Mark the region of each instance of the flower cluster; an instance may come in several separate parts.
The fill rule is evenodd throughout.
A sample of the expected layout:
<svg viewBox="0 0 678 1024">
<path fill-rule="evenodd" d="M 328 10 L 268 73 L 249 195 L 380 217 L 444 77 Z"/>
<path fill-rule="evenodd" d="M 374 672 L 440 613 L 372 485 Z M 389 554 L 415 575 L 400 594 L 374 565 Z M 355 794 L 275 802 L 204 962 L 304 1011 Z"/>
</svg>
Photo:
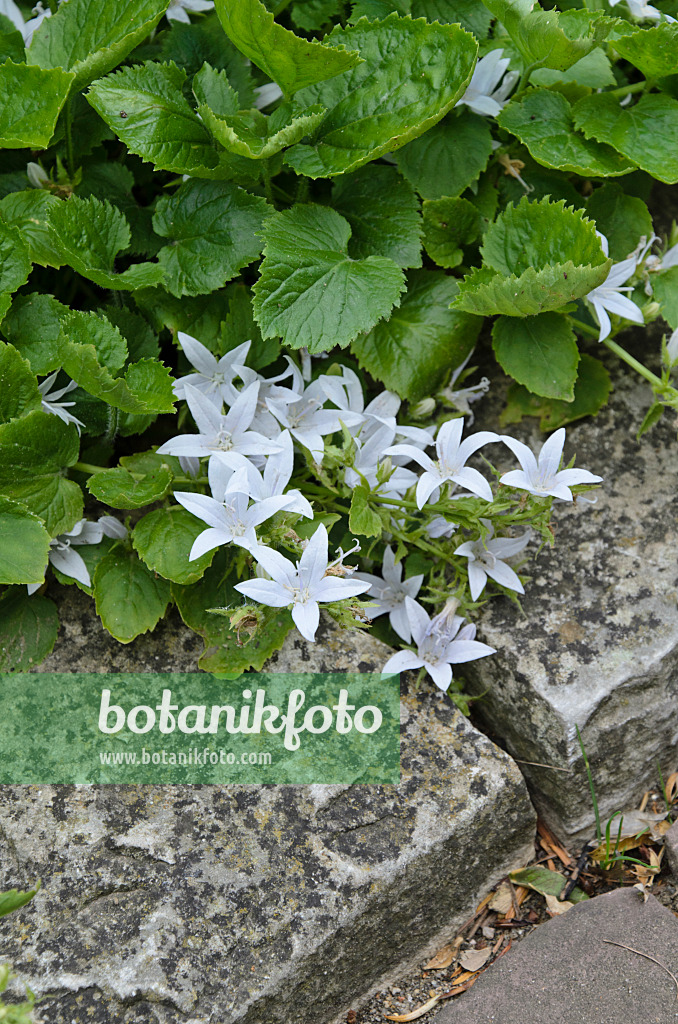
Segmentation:
<svg viewBox="0 0 678 1024">
<path fill-rule="evenodd" d="M 386 663 L 385 672 L 425 667 L 438 686 L 446 690 L 452 678 L 451 666 L 491 654 L 493 649 L 475 640 L 476 627 L 457 612 L 477 602 L 490 580 L 500 591 L 524 594 L 523 582 L 506 560 L 523 553 L 532 533 L 512 534 L 517 520 L 545 533 L 552 500 L 573 501 L 572 487 L 597 483 L 602 479 L 584 470 L 560 467 L 566 432 L 561 427 L 545 442 L 537 458 L 524 443 L 504 434 L 483 430 L 463 438 L 463 415 L 426 428 L 398 421 L 402 400 L 386 390 L 367 403 L 357 371 L 345 365 L 332 365 L 327 373 L 313 373 L 307 354 L 300 367 L 287 355 L 287 369 L 268 379 L 247 366 L 248 342 L 218 358 L 196 339 L 179 332 L 178 342 L 194 370 L 175 382 L 175 394 L 187 404 L 197 430 L 178 435 L 158 448 L 158 454 L 180 457 L 195 488 L 173 493 L 178 503 L 207 525 L 194 541 L 190 554 L 191 561 L 222 545 L 234 545 L 256 569 L 255 577 L 236 584 L 235 589 L 250 601 L 273 608 L 289 608 L 296 627 L 307 640 L 315 641 L 321 604 L 349 606 L 356 614 L 374 619 L 387 614 L 393 631 L 407 644 L 414 642 L 416 650 L 402 650 Z M 344 563 L 345 553 L 330 561 L 327 527 L 323 516 L 337 511 L 355 532 L 390 539 L 383 549 L 382 575 L 367 570 L 374 565 L 374 542 L 360 571 Z M 520 467 L 500 475 L 497 495 L 486 475 L 467 462 L 483 448 L 503 444 L 517 457 Z M 406 553 L 418 549 L 429 561 L 429 581 L 422 571 L 404 575 Z M 354 502 L 359 491 L 372 519 L 372 527 L 365 530 Z M 419 599 L 434 604 L 445 594 L 444 609 L 431 617 Z M 302 521 L 315 520 L 315 530 L 301 529 Z M 524 509 L 531 499 L 532 518 Z M 503 496 L 522 491 L 511 501 Z M 361 594 L 369 603 L 355 604 Z M 280 547 L 299 557 L 286 557 Z M 356 540 L 349 554 L 361 548 Z"/>
</svg>

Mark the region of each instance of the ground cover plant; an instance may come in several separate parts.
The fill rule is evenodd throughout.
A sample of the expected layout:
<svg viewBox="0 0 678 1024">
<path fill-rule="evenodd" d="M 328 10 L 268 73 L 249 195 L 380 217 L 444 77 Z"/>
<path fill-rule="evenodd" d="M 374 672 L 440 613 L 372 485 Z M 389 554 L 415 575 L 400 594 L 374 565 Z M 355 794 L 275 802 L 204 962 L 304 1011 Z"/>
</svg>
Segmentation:
<svg viewBox="0 0 678 1024">
<path fill-rule="evenodd" d="M 475 639 L 477 611 L 492 594 L 521 595 L 525 580 L 508 562 L 552 541 L 552 507 L 599 482 L 605 467 L 561 466 L 566 424 L 605 405 L 611 384 L 597 351 L 602 342 L 651 384 L 654 397 L 641 431 L 678 403 L 671 371 L 678 362 L 678 233 L 656 237 L 647 205 L 652 184 L 678 181 L 678 3 L 590 0 L 547 9 L 523 0 L 215 0 L 55 0 L 37 6 L 0 0 L 0 380 L 0 668 L 25 669 L 46 657 L 55 642 L 59 612 L 44 592 L 47 573 L 90 594 L 104 627 L 123 644 L 154 627 L 172 605 L 206 643 L 200 667 L 229 675 L 261 666 L 294 627 L 313 641 L 322 605 L 344 625 L 368 625 L 399 649 L 387 669 L 420 668 L 447 690 L 455 665 L 493 652 Z M 550 435 L 538 453 L 507 434 L 464 431 L 488 382 L 471 384 L 469 359 L 479 337 L 489 338 L 500 366 L 513 378 L 506 422 L 537 414 Z M 661 378 L 631 356 L 615 338 L 626 326 L 663 322 Z"/>
</svg>

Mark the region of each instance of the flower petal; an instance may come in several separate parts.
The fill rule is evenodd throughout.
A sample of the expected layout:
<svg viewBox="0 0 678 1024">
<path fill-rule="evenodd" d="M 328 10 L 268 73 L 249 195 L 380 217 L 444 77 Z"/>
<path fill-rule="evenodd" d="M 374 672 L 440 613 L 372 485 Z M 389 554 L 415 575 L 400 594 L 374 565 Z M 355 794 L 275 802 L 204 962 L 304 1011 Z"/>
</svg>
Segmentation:
<svg viewBox="0 0 678 1024">
<path fill-rule="evenodd" d="M 424 663 L 416 652 L 408 650 L 401 650 L 390 657 L 384 665 L 382 669 L 382 674 L 394 674 L 423 667 Z"/>
<path fill-rule="evenodd" d="M 283 590 L 279 584 L 272 580 L 253 579 L 235 585 L 234 589 L 250 599 L 271 607 L 286 607 L 292 603 L 292 597 L 289 591 Z"/>
<path fill-rule="evenodd" d="M 309 601 L 304 603 L 295 603 L 292 609 L 292 617 L 298 630 L 308 641 L 315 642 L 315 636 L 319 623 L 319 606 L 317 602 Z"/>
</svg>

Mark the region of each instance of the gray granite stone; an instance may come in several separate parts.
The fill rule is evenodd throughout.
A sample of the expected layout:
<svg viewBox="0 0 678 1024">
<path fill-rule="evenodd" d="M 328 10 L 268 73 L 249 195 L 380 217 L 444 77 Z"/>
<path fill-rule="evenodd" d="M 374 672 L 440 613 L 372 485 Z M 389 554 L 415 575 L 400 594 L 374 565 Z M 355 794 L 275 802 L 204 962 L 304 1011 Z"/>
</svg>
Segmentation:
<svg viewBox="0 0 678 1024">
<path fill-rule="evenodd" d="M 345 1018 L 346 1010 L 386 978 L 448 940 L 491 885 L 533 853 L 534 817 L 522 776 L 510 759 L 465 720 L 441 692 L 431 686 L 402 695 L 402 782 L 396 786 L 4 786 L 0 791 L 0 889 L 29 886 L 38 876 L 44 886 L 30 905 L 0 921 L 0 960 L 8 960 L 41 998 L 40 1015 L 45 1024 L 276 1024 L 293 1020 L 316 1024 Z M 61 594 L 62 641 L 43 669 L 117 671 L 136 670 L 181 671 L 195 667 L 193 636 L 172 619 L 157 632 L 122 648 L 102 631 L 76 588 Z M 291 636 L 271 667 L 281 670 L 379 670 L 389 650 L 365 633 L 342 631 L 324 618 L 316 646 Z"/>
<path fill-rule="evenodd" d="M 675 417 L 669 414 L 639 442 L 634 437 L 651 400 L 650 388 L 634 374 L 619 371 L 618 364 L 602 350 L 598 353 L 611 370 L 615 387 L 608 406 L 596 418 L 569 425 L 564 455 L 566 463 L 576 452 L 576 464 L 605 478 L 593 506 L 557 504 L 555 519 L 556 544 L 524 567 L 532 578 L 522 599 L 523 617 L 506 598 L 488 602 L 479 621 L 480 638 L 498 649 L 499 654 L 463 668 L 471 691 L 487 693 L 475 706 L 476 721 L 517 759 L 565 768 L 571 773 L 521 763 L 539 812 L 559 835 L 583 840 L 592 834 L 594 815 L 575 727 L 580 729 L 590 763 L 603 822 L 615 811 L 631 807 L 646 788 L 657 785 L 657 761 L 665 774 L 676 769 L 678 743 L 678 562 L 676 555 L 678 511 L 678 466 Z M 507 430 L 537 449 L 545 437 L 528 420 Z M 476 427 L 498 427 L 492 404 L 478 410 Z M 510 454 L 496 446 L 491 454 L 502 470 L 516 465 Z"/>
<path fill-rule="evenodd" d="M 646 902 L 636 889 L 621 889 L 579 904 L 539 927 L 480 976 L 474 986 L 435 1016 L 436 1024 L 527 1024 L 611 1024 L 620 1024 L 640 1020 L 648 1024 L 676 1024 L 678 1017 L 675 980 L 671 978 L 678 962 L 678 920 L 651 895 Z M 626 950 L 605 940 L 631 947 Z M 639 954 L 643 953 L 655 959 L 659 964 Z"/>
</svg>

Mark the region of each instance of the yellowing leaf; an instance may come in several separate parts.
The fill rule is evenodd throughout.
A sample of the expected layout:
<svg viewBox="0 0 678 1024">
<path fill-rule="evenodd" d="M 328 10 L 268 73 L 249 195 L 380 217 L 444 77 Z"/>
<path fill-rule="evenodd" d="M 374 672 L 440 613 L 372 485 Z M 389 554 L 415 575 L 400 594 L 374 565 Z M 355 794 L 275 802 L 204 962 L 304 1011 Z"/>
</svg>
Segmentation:
<svg viewBox="0 0 678 1024">
<path fill-rule="evenodd" d="M 472 949 L 464 951 L 460 956 L 459 961 L 461 966 L 470 973 L 474 973 L 481 969 L 487 962 L 491 954 L 491 948 L 487 947 L 484 949 Z"/>
</svg>

